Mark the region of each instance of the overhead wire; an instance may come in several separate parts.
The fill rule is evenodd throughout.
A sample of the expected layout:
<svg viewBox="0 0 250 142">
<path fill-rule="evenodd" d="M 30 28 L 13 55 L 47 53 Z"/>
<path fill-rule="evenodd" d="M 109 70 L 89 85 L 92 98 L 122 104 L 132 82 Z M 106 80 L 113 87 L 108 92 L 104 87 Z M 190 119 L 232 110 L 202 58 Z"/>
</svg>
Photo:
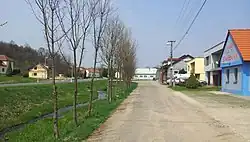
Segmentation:
<svg viewBox="0 0 250 142">
<path fill-rule="evenodd" d="M 189 32 L 195 22 L 198 17 L 200 13 L 204 7 L 207 1 L 208 0 L 204 0 L 204 1 L 198 11 L 191 23 L 188 28 L 179 41 L 174 48 L 174 50 L 179 46 Z"/>
</svg>

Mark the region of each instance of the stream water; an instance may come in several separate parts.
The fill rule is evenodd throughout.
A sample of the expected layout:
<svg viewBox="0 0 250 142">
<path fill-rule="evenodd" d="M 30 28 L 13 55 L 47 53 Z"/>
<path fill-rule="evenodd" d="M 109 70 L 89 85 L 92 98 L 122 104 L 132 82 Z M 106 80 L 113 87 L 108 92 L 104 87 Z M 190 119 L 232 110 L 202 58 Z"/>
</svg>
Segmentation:
<svg viewBox="0 0 250 142">
<path fill-rule="evenodd" d="M 53 117 L 53 113 L 46 113 L 48 114 L 44 114 L 40 116 L 30 120 L 24 123 L 17 124 L 3 129 L 0 132 L 0 141 L 2 140 L 7 141 L 5 140 L 4 140 L 4 136 L 6 133 L 21 129 L 25 127 L 25 125 L 35 123 L 37 121 L 41 120 L 45 118 L 51 118 Z M 63 116 L 64 113 L 73 109 L 73 106 L 68 106 L 63 108 L 62 108 L 58 110 L 58 116 L 59 118 Z M 86 103 L 82 104 L 78 104 L 77 107 L 77 108 L 86 106 L 90 103 Z M 98 100 L 93 100 L 93 104 L 96 101 Z"/>
</svg>

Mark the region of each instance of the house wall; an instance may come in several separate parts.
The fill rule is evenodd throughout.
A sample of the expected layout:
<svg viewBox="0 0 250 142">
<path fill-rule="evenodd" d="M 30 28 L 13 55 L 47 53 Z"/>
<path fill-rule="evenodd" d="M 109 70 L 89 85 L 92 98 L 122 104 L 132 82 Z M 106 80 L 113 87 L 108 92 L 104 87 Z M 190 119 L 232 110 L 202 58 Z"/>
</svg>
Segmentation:
<svg viewBox="0 0 250 142">
<path fill-rule="evenodd" d="M 48 77 L 47 71 L 30 71 L 29 73 L 29 77 L 32 78 L 43 79 L 47 79 Z M 36 76 L 35 74 L 36 72 Z"/>
<path fill-rule="evenodd" d="M 210 59 L 210 64 L 206 65 L 205 66 L 205 71 L 209 71 L 215 68 L 213 67 L 215 66 L 213 66 L 217 60 L 218 62 L 220 58 L 220 56 L 212 55 L 214 53 L 218 52 L 222 52 L 224 44 L 224 42 L 222 42 L 220 43 L 209 50 L 205 51 L 204 54 L 204 65 L 206 62 L 206 57 L 209 57 Z"/>
<path fill-rule="evenodd" d="M 152 80 L 156 78 L 156 74 L 138 74 L 134 75 L 134 78 L 132 79 L 137 80 Z"/>
<path fill-rule="evenodd" d="M 229 93 L 238 94 L 242 94 L 242 84 L 243 80 L 242 73 L 243 72 L 242 69 L 242 65 L 237 65 L 239 66 L 235 66 L 224 68 L 222 70 L 222 91 L 231 92 Z M 235 82 L 234 69 L 237 68 L 238 68 L 238 80 L 236 84 Z M 229 81 L 227 84 L 227 69 L 229 69 Z"/>
<path fill-rule="evenodd" d="M 246 95 L 250 96 L 250 62 L 244 62 L 243 67 L 243 77 L 242 75 L 243 83 L 242 89 L 243 91 L 243 95 Z"/>
<path fill-rule="evenodd" d="M 173 72 L 174 70 L 178 70 L 185 69 L 183 70 L 187 71 L 187 63 L 186 62 L 182 60 L 183 61 L 180 61 L 177 63 L 173 65 Z M 171 71 L 169 67 L 167 71 L 167 76 L 169 77 L 171 75 Z"/>
<path fill-rule="evenodd" d="M 3 61 L 4 64 L 7 65 L 6 67 L 0 66 L 0 74 L 6 74 L 7 68 L 8 70 L 9 62 L 10 61 Z M 11 64 L 12 71 L 14 68 L 14 62 L 9 63 Z M 4 68 L 4 72 L 3 70 Z"/>
<path fill-rule="evenodd" d="M 204 58 L 196 58 L 192 60 L 187 63 L 188 68 L 187 73 L 187 74 L 191 74 L 191 71 L 194 70 L 194 74 L 199 74 L 200 76 L 200 78 L 199 79 L 204 81 L 205 80 L 205 76 L 204 63 Z M 193 68 L 192 64 L 195 63 Z"/>
</svg>

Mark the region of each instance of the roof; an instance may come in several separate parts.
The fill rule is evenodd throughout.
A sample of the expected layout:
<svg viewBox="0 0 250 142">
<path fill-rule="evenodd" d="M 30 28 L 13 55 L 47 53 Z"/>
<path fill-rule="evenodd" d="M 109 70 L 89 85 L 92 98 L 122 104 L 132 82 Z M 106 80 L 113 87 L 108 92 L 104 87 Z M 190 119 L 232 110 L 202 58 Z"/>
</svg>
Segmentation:
<svg viewBox="0 0 250 142">
<path fill-rule="evenodd" d="M 233 40 L 237 46 L 242 57 L 244 61 L 250 61 L 250 29 L 231 29 L 233 30 L 229 30 L 229 32 L 231 35 L 233 39 Z"/>
<path fill-rule="evenodd" d="M 93 73 L 94 72 L 94 68 L 86 68 L 86 70 L 87 70 L 91 73 Z M 95 73 L 100 73 L 101 72 L 100 69 L 97 68 L 95 69 Z"/>
<path fill-rule="evenodd" d="M 36 65 L 31 68 L 28 69 L 30 70 L 39 65 L 43 68 L 48 70 L 49 68 L 50 67 L 43 65 L 45 64 L 40 64 L 40 63 Z"/>
<path fill-rule="evenodd" d="M 217 44 L 206 50 L 203 52 L 206 52 L 222 44 L 224 44 L 225 41 L 221 41 L 221 42 Z"/>
<path fill-rule="evenodd" d="M 182 56 L 178 58 L 179 59 L 175 61 L 174 60 L 173 65 L 178 63 L 183 60 L 187 58 L 191 58 L 191 60 L 195 58 L 194 57 L 188 54 L 186 55 L 182 55 Z M 165 66 L 169 66 L 171 65 L 167 65 Z"/>
<path fill-rule="evenodd" d="M 12 61 L 14 60 L 5 55 L 0 55 L 0 60 L 3 61 Z"/>
</svg>

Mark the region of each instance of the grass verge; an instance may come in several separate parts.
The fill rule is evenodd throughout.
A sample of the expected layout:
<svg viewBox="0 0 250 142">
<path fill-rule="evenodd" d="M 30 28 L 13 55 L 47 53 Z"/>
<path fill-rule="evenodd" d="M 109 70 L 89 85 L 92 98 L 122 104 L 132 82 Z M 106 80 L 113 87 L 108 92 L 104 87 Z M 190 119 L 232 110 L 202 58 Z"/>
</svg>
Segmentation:
<svg viewBox="0 0 250 142">
<path fill-rule="evenodd" d="M 117 98 L 110 105 L 107 100 L 99 100 L 94 103 L 93 108 L 93 112 L 91 117 L 86 118 L 87 107 L 82 108 L 78 108 L 78 113 L 79 125 L 77 128 L 74 124 L 72 116 L 72 112 L 65 113 L 63 117 L 59 119 L 60 139 L 56 141 L 69 141 L 67 142 L 81 141 L 85 139 L 96 129 L 100 126 L 119 105 L 137 86 L 137 84 L 136 83 L 132 83 L 131 87 L 123 92 L 121 87 L 117 89 L 117 95 L 116 93 Z M 9 142 L 13 142 L 17 141 L 21 142 L 34 141 L 41 141 L 51 142 L 55 141 L 53 135 L 52 123 L 52 119 L 45 119 L 32 124 L 27 125 L 24 129 L 14 132 L 7 134 L 5 138 L 7 138 Z"/>
<path fill-rule="evenodd" d="M 49 83 L 45 85 L 19 86 L 13 87 L 0 87 L 0 131 L 4 128 L 12 126 L 18 124 L 27 122 L 27 121 L 46 113 L 53 112 L 53 105 L 51 91 L 52 93 L 52 87 Z M 73 83 L 69 84 L 58 84 L 58 104 L 60 108 L 67 106 L 72 105 L 73 101 L 74 84 Z M 88 87 L 90 86 L 90 82 L 83 82 L 79 84 L 78 88 L 79 92 L 78 99 L 77 103 L 84 103 L 88 101 L 89 95 Z M 95 86 L 94 90 L 95 93 L 94 98 L 97 98 L 97 90 L 102 90 L 106 85 L 106 80 L 101 80 L 99 81 L 95 81 Z"/>
<path fill-rule="evenodd" d="M 21 76 L 17 76 L 17 75 L 9 77 L 8 76 L 0 75 L 0 84 L 6 84 L 19 83 L 23 83 L 36 82 L 36 79 L 30 78 L 25 78 Z"/>
<path fill-rule="evenodd" d="M 200 87 L 196 89 L 191 89 L 187 88 L 184 86 L 180 86 L 176 85 L 177 86 L 173 87 L 170 88 L 176 91 L 220 91 L 221 89 L 221 87 L 219 86 L 206 86 Z"/>
</svg>

